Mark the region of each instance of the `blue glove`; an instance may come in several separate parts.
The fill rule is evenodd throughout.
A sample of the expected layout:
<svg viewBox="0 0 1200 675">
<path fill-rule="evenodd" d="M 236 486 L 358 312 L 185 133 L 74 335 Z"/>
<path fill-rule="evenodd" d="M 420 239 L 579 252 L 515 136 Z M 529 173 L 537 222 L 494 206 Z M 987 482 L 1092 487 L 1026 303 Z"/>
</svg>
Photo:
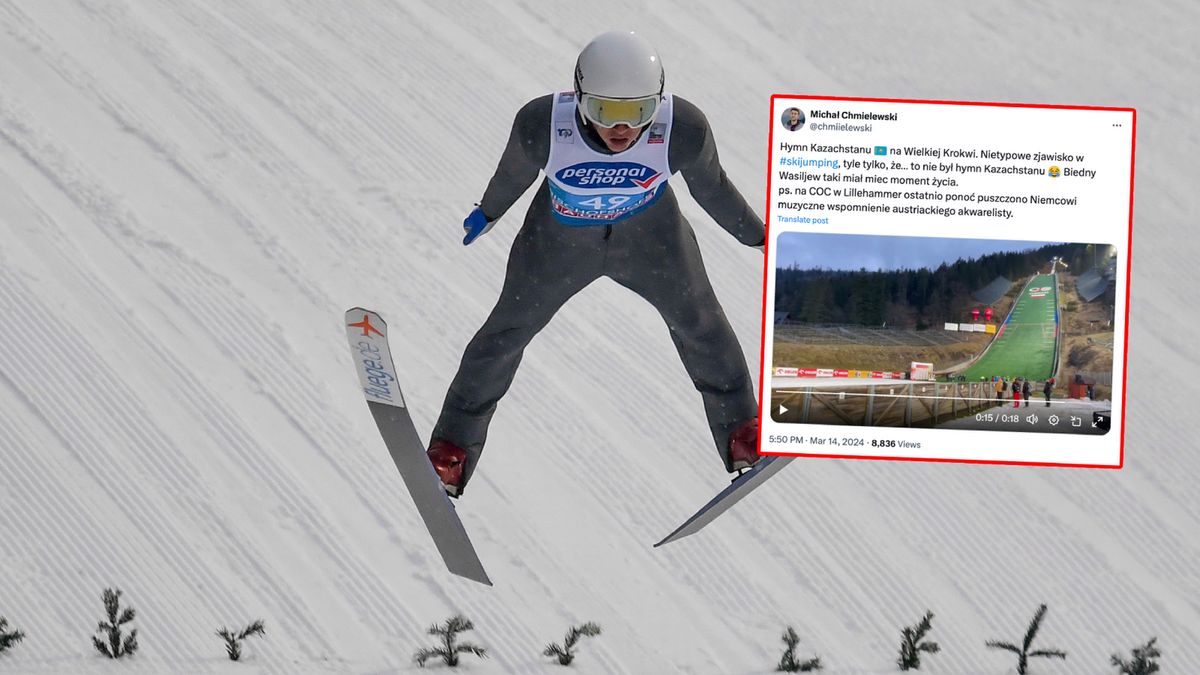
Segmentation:
<svg viewBox="0 0 1200 675">
<path fill-rule="evenodd" d="M 476 206 L 463 222 L 463 227 L 466 234 L 463 240 L 463 245 L 469 245 L 477 238 L 491 229 L 495 221 L 489 221 L 487 217 L 480 207 Z"/>
</svg>

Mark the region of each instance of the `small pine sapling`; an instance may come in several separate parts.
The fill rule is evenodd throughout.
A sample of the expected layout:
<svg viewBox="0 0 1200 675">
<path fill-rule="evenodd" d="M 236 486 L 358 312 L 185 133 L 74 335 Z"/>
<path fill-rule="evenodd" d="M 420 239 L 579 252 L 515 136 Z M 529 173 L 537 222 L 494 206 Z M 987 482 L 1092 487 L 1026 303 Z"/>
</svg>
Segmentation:
<svg viewBox="0 0 1200 675">
<path fill-rule="evenodd" d="M 10 632 L 6 617 L 0 617 L 0 653 L 3 653 L 17 643 L 21 642 L 25 636 L 24 632 L 14 628 Z"/>
<path fill-rule="evenodd" d="M 572 626 L 564 637 L 564 642 L 561 647 L 555 643 L 550 643 L 543 652 L 543 656 L 556 657 L 560 665 L 569 666 L 575 658 L 574 649 L 580 638 L 586 636 L 598 636 L 601 632 L 600 626 L 592 622 L 587 622 L 580 626 Z"/>
<path fill-rule="evenodd" d="M 255 621 L 239 632 L 235 633 L 224 627 L 217 631 L 216 635 L 222 638 L 225 642 L 225 646 L 229 659 L 233 661 L 239 661 L 242 653 L 241 642 L 247 638 L 253 636 L 263 636 L 265 633 L 265 627 L 264 623 L 261 619 Z"/>
<path fill-rule="evenodd" d="M 1040 627 L 1042 621 L 1047 611 L 1047 605 L 1041 604 L 1038 609 L 1028 627 L 1021 646 L 1019 647 L 1011 643 L 1000 641 L 989 641 L 985 644 L 990 648 L 1002 649 L 1017 654 L 1018 658 L 1018 664 L 1017 671 L 1018 675 L 1028 675 L 1028 659 L 1037 657 L 1066 659 L 1067 654 L 1061 650 L 1047 649 L 1031 650 L 1032 644 Z"/>
<path fill-rule="evenodd" d="M 931 622 L 934 614 L 928 610 L 918 625 L 905 627 L 902 632 L 902 640 L 897 664 L 902 671 L 919 670 L 921 665 L 920 656 L 922 652 L 932 654 L 938 653 L 940 649 L 939 645 L 935 642 L 924 641 L 924 637 L 931 629 Z"/>
<path fill-rule="evenodd" d="M 473 623 L 461 615 L 455 615 L 441 625 L 434 625 L 427 631 L 429 635 L 440 637 L 443 644 L 433 648 L 422 648 L 414 654 L 414 660 L 423 668 L 427 660 L 434 657 L 440 657 L 448 667 L 454 668 L 459 665 L 459 654 L 469 653 L 481 658 L 487 658 L 486 650 L 482 647 L 470 643 L 457 641 L 457 634 L 474 629 Z"/>
<path fill-rule="evenodd" d="M 782 638 L 786 646 L 786 650 L 782 656 L 776 670 L 780 672 L 810 672 L 823 670 L 819 656 L 805 661 L 799 661 L 795 653 L 800 640 L 796 632 L 791 626 L 787 626 Z"/>
<path fill-rule="evenodd" d="M 1150 675 L 1159 672 L 1159 665 L 1156 660 L 1161 657 L 1161 652 L 1156 643 L 1156 636 L 1143 645 L 1131 650 L 1132 660 L 1124 660 L 1115 654 L 1111 656 L 1111 664 L 1119 668 L 1120 675 Z"/>
<path fill-rule="evenodd" d="M 132 629 L 129 634 L 122 639 L 122 631 L 121 626 L 135 620 L 135 609 L 127 607 L 121 612 L 119 604 L 122 591 L 109 588 L 104 591 L 102 597 L 108 620 L 99 622 L 97 630 L 107 638 L 107 643 L 99 636 L 92 636 L 93 644 L 100 653 L 110 659 L 122 658 L 134 654 L 138 647 L 136 628 Z"/>
</svg>

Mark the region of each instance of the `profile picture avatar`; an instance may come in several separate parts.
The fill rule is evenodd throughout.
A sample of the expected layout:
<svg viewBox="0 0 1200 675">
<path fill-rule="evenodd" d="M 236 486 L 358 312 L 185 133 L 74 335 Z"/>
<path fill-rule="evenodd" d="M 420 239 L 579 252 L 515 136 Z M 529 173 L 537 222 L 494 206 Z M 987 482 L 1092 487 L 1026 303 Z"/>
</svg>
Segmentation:
<svg viewBox="0 0 1200 675">
<path fill-rule="evenodd" d="M 805 123 L 805 115 L 798 107 L 792 107 L 785 110 L 781 118 L 781 122 L 785 129 L 792 131 L 796 131 L 802 128 Z"/>
</svg>

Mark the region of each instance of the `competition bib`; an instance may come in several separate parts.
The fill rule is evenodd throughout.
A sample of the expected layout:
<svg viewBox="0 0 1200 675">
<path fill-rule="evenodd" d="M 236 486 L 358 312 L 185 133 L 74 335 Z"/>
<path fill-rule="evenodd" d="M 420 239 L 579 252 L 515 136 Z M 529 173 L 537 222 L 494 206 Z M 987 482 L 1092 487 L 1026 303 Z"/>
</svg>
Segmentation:
<svg viewBox="0 0 1200 675">
<path fill-rule="evenodd" d="M 556 95 L 552 114 L 551 147 L 545 171 L 549 182 L 553 215 L 561 222 L 570 226 L 589 226 L 610 224 L 629 217 L 649 207 L 661 194 L 669 177 L 668 154 L 671 121 L 673 116 L 671 95 L 665 93 L 655 120 L 650 126 L 628 150 L 611 155 L 592 150 L 582 138 L 577 122 L 575 96 L 571 91 Z"/>
</svg>

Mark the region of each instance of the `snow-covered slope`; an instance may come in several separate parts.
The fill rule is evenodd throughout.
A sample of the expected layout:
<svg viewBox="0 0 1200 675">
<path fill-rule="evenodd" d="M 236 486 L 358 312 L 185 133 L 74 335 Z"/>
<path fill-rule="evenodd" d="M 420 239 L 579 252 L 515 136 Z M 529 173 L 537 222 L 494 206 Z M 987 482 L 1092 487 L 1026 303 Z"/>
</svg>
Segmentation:
<svg viewBox="0 0 1200 675">
<path fill-rule="evenodd" d="M 1167 673 L 1200 672 L 1200 460 L 1191 441 L 1199 371 L 1191 341 L 1200 239 L 1190 235 L 1196 215 L 1197 6 L 1192 3 L 865 3 L 661 2 L 595 3 L 112 1 L 0 2 L 0 612 L 29 636 L 0 660 L 4 672 L 109 672 L 89 643 L 104 586 L 118 586 L 138 611 L 142 650 L 122 671 L 407 672 L 427 625 L 463 611 L 493 658 L 469 665 L 472 672 L 558 672 L 538 653 L 575 621 L 599 621 L 605 634 L 586 643 L 575 669 L 587 673 L 738 673 L 767 671 L 780 654 L 779 633 L 790 623 L 833 673 L 890 672 L 900 628 L 931 607 L 943 653 L 929 660 L 928 673 L 1005 673 L 1012 662 L 982 645 L 988 639 L 1017 640 L 1039 602 L 1051 605 L 1041 644 L 1070 651 L 1069 660 L 1040 665 L 1040 673 L 1106 673 L 1108 655 L 1159 635 Z M 657 313 L 618 285 L 602 280 L 575 298 L 534 343 L 496 419 L 478 475 L 459 509 L 497 586 L 485 589 L 445 573 L 358 394 L 340 318 L 358 303 L 383 313 L 418 425 L 428 432 L 464 346 L 492 306 L 526 198 L 479 243 L 462 248 L 459 223 L 490 177 L 514 112 L 527 98 L 568 85 L 574 54 L 593 34 L 620 26 L 641 29 L 661 48 L 670 87 L 707 110 L 729 175 L 756 206 L 763 203 L 767 97 L 774 92 L 1134 106 L 1140 109 L 1126 469 L 1102 471 L 801 460 L 703 534 L 658 551 L 649 546 L 725 483 L 699 404 Z M 717 290 L 753 364 L 758 352 L 759 253 L 739 246 L 684 197 Z M 250 644 L 244 664 L 230 667 L 214 629 L 265 618 L 268 638 Z"/>
</svg>

